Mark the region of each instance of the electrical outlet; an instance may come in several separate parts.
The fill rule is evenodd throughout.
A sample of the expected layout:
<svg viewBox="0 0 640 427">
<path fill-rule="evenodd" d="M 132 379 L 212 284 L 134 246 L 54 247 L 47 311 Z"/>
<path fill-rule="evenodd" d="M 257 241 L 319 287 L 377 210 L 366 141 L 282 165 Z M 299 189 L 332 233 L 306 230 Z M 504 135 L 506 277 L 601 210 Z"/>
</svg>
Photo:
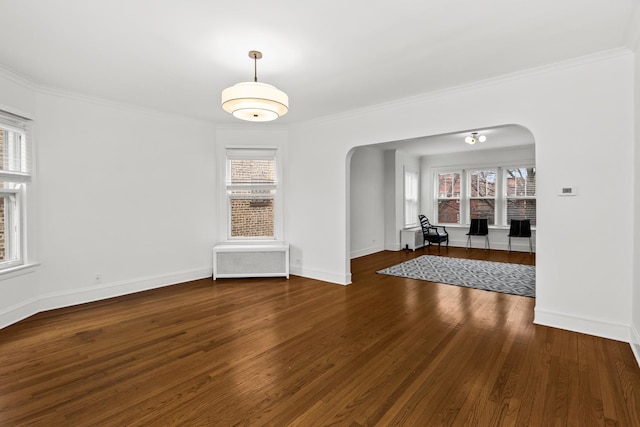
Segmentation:
<svg viewBox="0 0 640 427">
<path fill-rule="evenodd" d="M 100 273 L 96 273 L 95 278 L 95 283 L 101 283 L 102 278 Z"/>
</svg>

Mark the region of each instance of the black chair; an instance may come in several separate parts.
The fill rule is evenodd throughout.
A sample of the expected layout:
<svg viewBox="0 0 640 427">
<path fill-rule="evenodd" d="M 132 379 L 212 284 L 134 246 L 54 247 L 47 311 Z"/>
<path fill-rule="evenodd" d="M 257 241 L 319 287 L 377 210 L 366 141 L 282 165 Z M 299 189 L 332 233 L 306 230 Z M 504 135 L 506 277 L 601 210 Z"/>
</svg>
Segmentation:
<svg viewBox="0 0 640 427">
<path fill-rule="evenodd" d="M 532 242 L 531 238 L 532 236 L 530 220 L 528 219 L 520 220 L 512 219 L 510 225 L 510 230 L 508 236 L 509 237 L 508 250 L 511 251 L 511 237 L 524 238 L 529 238 L 530 255 L 532 252 Z"/>
<path fill-rule="evenodd" d="M 448 233 L 445 226 L 435 226 L 431 225 L 428 219 L 423 215 L 419 215 L 419 219 L 421 224 L 423 235 L 423 245 L 427 241 L 429 246 L 436 243 L 438 244 L 438 251 L 440 251 L 440 247 L 442 242 L 446 242 L 448 248 L 449 238 Z M 444 231 L 439 231 L 438 228 L 440 228 Z"/>
<path fill-rule="evenodd" d="M 488 226 L 488 219 L 471 219 L 470 228 L 467 234 L 468 238 L 467 243 L 467 248 L 471 248 L 471 236 L 485 236 L 485 249 L 490 249 L 490 247 L 488 235 L 489 231 Z"/>
</svg>

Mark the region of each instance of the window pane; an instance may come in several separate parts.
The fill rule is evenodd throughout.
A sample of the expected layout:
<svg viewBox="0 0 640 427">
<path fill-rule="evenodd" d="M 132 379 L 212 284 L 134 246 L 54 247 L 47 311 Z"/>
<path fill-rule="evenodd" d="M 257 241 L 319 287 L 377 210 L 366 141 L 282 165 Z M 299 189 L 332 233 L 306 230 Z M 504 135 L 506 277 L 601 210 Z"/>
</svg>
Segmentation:
<svg viewBox="0 0 640 427">
<path fill-rule="evenodd" d="M 406 172 L 404 186 L 405 184 L 405 226 L 412 226 L 417 224 L 418 220 L 418 174 L 414 172 Z"/>
<path fill-rule="evenodd" d="M 448 172 L 446 173 L 439 173 L 437 177 L 438 181 L 437 195 L 438 199 L 437 204 L 438 208 L 437 223 L 444 223 L 455 224 L 460 222 L 460 209 L 461 187 L 461 172 Z"/>
<path fill-rule="evenodd" d="M 536 221 L 536 199 L 511 199 L 507 201 L 507 223 L 510 224 L 511 219 L 531 219 L 531 225 L 535 227 Z"/>
<path fill-rule="evenodd" d="M 227 160 L 226 181 L 228 209 L 228 238 L 263 239 L 276 237 L 276 215 L 277 175 L 275 149 L 233 149 L 227 148 Z"/>
<path fill-rule="evenodd" d="M 231 237 L 274 237 L 274 202 L 273 198 L 265 197 L 235 197 L 230 200 L 231 230 Z"/>
<path fill-rule="evenodd" d="M 459 200 L 438 200 L 438 223 L 459 223 L 460 217 L 460 204 Z"/>
<path fill-rule="evenodd" d="M 417 173 L 411 172 L 407 172 L 405 175 L 405 199 L 412 200 L 417 200 L 418 192 L 418 180 Z"/>
<path fill-rule="evenodd" d="M 6 227 L 7 223 L 6 216 L 6 208 L 5 197 L 0 197 L 0 261 L 6 261 L 6 252 L 7 254 L 6 247 L 7 242 Z"/>
<path fill-rule="evenodd" d="M 276 181 L 275 160 L 239 160 L 230 160 L 230 184 L 274 184 Z"/>
<path fill-rule="evenodd" d="M 14 221 L 17 214 L 16 209 L 16 198 L 14 194 L 2 194 L 0 197 L 0 262 L 17 260 L 17 239 Z M 15 188 L 15 184 L 11 183 L 6 183 L 0 182 L 0 188 Z"/>
<path fill-rule="evenodd" d="M 487 218 L 489 226 L 495 224 L 495 201 L 490 199 L 470 199 L 470 218 L 474 219 L 478 219 Z"/>
<path fill-rule="evenodd" d="M 461 181 L 460 180 L 460 173 L 442 173 L 438 175 L 438 198 L 460 198 Z"/>
<path fill-rule="evenodd" d="M 536 171 L 532 166 L 531 168 L 526 168 L 508 169 L 505 171 L 506 175 L 506 189 L 508 197 L 536 197 L 536 183 L 535 179 Z"/>
<path fill-rule="evenodd" d="M 0 127 L 0 168 L 2 171 L 17 172 L 27 172 L 28 170 L 26 151 L 25 137 L 24 133 Z"/>
<path fill-rule="evenodd" d="M 497 175 L 495 170 L 482 170 L 480 171 L 474 171 L 469 174 L 470 178 L 470 197 L 495 197 L 496 193 L 496 177 Z"/>
</svg>

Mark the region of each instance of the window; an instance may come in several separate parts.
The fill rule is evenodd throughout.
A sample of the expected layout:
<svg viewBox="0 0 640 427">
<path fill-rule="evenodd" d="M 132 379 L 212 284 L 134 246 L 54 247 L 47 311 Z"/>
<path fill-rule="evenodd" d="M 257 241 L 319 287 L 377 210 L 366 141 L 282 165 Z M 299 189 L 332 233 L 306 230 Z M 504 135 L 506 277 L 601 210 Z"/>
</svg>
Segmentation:
<svg viewBox="0 0 640 427">
<path fill-rule="evenodd" d="M 227 150 L 226 188 L 228 204 L 229 228 L 229 239 L 275 239 L 275 211 L 277 187 L 276 153 L 275 149 L 245 149 L 236 148 Z"/>
<path fill-rule="evenodd" d="M 512 219 L 530 219 L 532 225 L 536 225 L 536 180 L 535 182 L 536 171 L 535 167 L 522 167 L 520 168 L 512 168 L 504 170 L 505 184 L 507 202 L 506 205 L 506 219 L 508 225 Z"/>
<path fill-rule="evenodd" d="M 461 172 L 446 172 L 437 174 L 437 223 L 460 223 L 461 181 Z"/>
<path fill-rule="evenodd" d="M 497 172 L 494 170 L 477 170 L 469 172 L 469 219 L 475 219 L 477 218 L 488 219 L 489 226 L 495 224 L 495 217 Z"/>
<path fill-rule="evenodd" d="M 456 171 L 435 171 L 434 176 L 435 197 L 434 216 L 439 224 L 457 224 L 468 225 L 471 218 L 487 218 L 490 225 L 506 226 L 510 224 L 511 219 L 530 219 L 532 225 L 536 226 L 536 169 L 532 166 L 518 166 L 514 167 L 494 167 L 471 169 Z"/>
<path fill-rule="evenodd" d="M 414 172 L 405 172 L 404 176 L 405 198 L 405 227 L 410 227 L 418 225 L 418 173 Z"/>
<path fill-rule="evenodd" d="M 31 180 L 31 175 L 28 139 L 28 120 L 6 113 L 0 112 L 0 270 L 24 264 L 24 236 L 25 228 L 23 223 L 27 186 Z"/>
</svg>

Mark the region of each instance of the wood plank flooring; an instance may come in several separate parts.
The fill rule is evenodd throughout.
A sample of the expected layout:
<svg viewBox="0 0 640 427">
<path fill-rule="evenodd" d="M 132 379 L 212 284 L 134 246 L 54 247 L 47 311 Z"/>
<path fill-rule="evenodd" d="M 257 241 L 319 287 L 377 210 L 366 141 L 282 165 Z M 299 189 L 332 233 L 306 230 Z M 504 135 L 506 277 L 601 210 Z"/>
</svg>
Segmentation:
<svg viewBox="0 0 640 427">
<path fill-rule="evenodd" d="M 628 344 L 532 324 L 534 299 L 376 274 L 377 270 L 424 253 L 384 252 L 356 259 L 352 262 L 353 284 L 347 287 L 301 278 L 203 280 L 39 314 L 0 331 L 0 426 L 85 426 L 199 425 L 398 426 L 505 426 L 596 425 L 640 426 L 640 371 Z M 533 264 L 536 260 L 530 254 L 448 248 L 441 255 Z"/>
</svg>

